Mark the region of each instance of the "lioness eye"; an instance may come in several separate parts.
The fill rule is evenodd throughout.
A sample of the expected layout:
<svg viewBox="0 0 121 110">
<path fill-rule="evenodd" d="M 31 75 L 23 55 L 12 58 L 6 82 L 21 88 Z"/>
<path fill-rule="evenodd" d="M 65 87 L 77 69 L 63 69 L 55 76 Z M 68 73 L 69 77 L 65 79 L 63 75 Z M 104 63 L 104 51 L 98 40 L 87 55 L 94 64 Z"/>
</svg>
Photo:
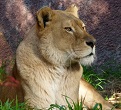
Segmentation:
<svg viewBox="0 0 121 110">
<path fill-rule="evenodd" d="M 65 27 L 64 29 L 68 31 L 73 31 L 71 27 Z"/>
</svg>

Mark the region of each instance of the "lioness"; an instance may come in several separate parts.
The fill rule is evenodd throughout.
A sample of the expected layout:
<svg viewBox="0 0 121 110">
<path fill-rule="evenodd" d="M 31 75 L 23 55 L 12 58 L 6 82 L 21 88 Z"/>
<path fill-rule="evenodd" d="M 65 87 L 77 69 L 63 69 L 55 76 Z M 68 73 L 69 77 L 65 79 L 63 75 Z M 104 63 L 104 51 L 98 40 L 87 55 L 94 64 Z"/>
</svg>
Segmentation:
<svg viewBox="0 0 121 110">
<path fill-rule="evenodd" d="M 96 92 L 94 88 L 85 81 L 82 77 L 83 69 L 80 64 L 89 65 L 94 61 L 95 55 L 95 43 L 96 41 L 94 37 L 87 33 L 85 29 L 85 25 L 79 18 L 77 13 L 78 9 L 75 5 L 72 5 L 64 11 L 57 10 L 53 10 L 48 7 L 44 7 L 40 9 L 37 13 L 37 22 L 35 26 L 30 30 L 28 34 L 26 34 L 26 38 L 21 42 L 17 50 L 16 57 L 16 64 L 18 73 L 17 77 L 20 81 L 24 90 L 24 95 L 25 93 L 24 99 L 29 101 L 30 105 L 39 109 L 45 109 L 49 108 L 50 104 L 56 103 L 62 105 L 66 105 L 65 97 L 63 95 L 70 97 L 76 104 L 79 101 L 83 100 L 84 104 L 90 108 L 91 108 L 97 103 L 101 103 L 103 107 L 103 110 L 110 110 L 112 106 L 107 102 Z M 71 103 L 73 102 L 70 100 L 68 101 Z"/>
</svg>

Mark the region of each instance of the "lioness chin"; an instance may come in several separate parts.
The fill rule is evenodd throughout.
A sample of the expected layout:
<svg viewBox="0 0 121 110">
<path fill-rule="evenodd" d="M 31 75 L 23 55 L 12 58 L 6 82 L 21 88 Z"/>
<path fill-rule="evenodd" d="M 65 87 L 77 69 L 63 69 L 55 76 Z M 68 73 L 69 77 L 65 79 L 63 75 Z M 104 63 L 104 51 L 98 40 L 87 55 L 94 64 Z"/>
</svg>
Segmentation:
<svg viewBox="0 0 121 110">
<path fill-rule="evenodd" d="M 72 5 L 64 11 L 58 10 L 53 10 L 48 7 L 44 7 L 40 9 L 37 13 L 37 22 L 35 26 L 30 30 L 28 34 L 26 34 L 26 38 L 21 42 L 17 50 L 16 57 L 16 65 L 18 73 L 16 77 L 20 80 L 21 83 L 24 90 L 24 99 L 29 101 L 30 105 L 39 109 L 44 109 L 49 108 L 50 104 L 54 104 L 56 103 L 62 105 L 67 105 L 64 95 L 69 97 L 76 103 L 83 100 L 84 105 L 88 107 L 88 108 L 92 108 L 96 103 L 101 103 L 103 107 L 103 110 L 110 110 L 112 106 L 101 97 L 92 86 L 87 83 L 82 77 L 83 70 L 80 64 L 89 65 L 94 61 L 95 55 L 95 38 L 86 32 L 85 25 L 79 18 L 77 13 L 78 9 L 75 5 Z M 69 101 L 71 104 L 72 102 L 70 99 Z"/>
</svg>

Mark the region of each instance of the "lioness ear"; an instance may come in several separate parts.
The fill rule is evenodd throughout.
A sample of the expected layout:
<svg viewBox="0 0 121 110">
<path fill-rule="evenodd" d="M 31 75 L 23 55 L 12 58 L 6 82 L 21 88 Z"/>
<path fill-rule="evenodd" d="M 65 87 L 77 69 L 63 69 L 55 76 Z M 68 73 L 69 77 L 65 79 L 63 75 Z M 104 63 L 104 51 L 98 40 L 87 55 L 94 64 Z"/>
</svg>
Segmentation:
<svg viewBox="0 0 121 110">
<path fill-rule="evenodd" d="M 78 7 L 74 4 L 70 5 L 65 11 L 66 11 L 72 14 L 76 17 L 79 18 L 78 13 Z"/>
<path fill-rule="evenodd" d="M 37 17 L 36 15 L 37 21 L 37 23 L 41 30 L 42 30 L 46 27 L 46 23 L 52 20 L 52 15 L 53 17 L 54 13 L 51 8 L 47 7 L 45 7 L 41 8 L 41 9 L 37 11 Z"/>
</svg>

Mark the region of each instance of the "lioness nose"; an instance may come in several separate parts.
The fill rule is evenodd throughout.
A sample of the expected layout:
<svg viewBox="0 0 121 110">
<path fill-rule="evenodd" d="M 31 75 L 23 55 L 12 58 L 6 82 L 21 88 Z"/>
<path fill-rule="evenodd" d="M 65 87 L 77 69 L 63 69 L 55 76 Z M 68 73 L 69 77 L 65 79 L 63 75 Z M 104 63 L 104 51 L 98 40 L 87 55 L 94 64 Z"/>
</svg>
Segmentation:
<svg viewBox="0 0 121 110">
<path fill-rule="evenodd" d="M 93 41 L 89 41 L 85 43 L 92 48 L 94 47 L 95 43 L 95 41 L 91 40 Z"/>
<path fill-rule="evenodd" d="M 93 48 L 96 42 L 96 39 L 92 36 L 87 33 L 85 34 L 88 34 L 84 37 L 86 45 L 91 47 L 92 48 Z"/>
</svg>

